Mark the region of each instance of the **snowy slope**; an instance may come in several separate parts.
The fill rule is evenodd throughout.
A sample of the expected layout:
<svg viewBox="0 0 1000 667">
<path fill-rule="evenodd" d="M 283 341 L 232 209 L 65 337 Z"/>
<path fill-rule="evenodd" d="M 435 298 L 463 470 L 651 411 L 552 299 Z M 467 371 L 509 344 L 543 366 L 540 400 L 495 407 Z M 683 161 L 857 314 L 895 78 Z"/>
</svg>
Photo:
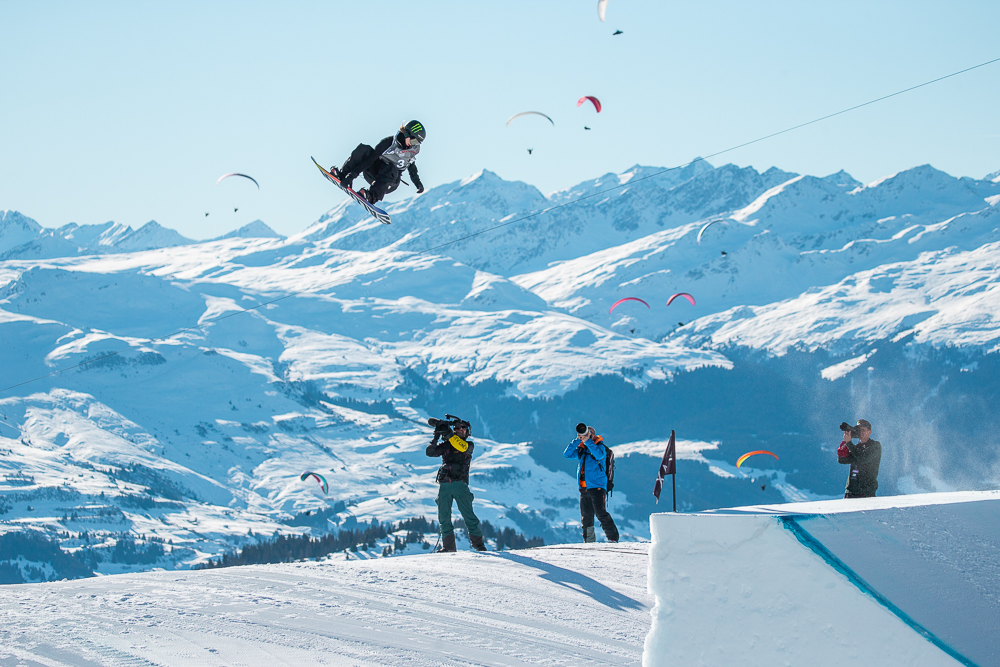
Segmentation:
<svg viewBox="0 0 1000 667">
<path fill-rule="evenodd" d="M 895 262 L 915 261 L 925 253 L 955 250 L 971 251 L 999 239 L 997 198 L 1000 186 L 988 180 L 955 179 L 928 167 L 920 167 L 862 188 L 841 172 L 825 178 L 795 177 L 763 193 L 749 205 L 723 215 L 664 230 L 512 278 L 518 284 L 584 319 L 658 340 L 672 334 L 685 335 L 678 323 L 749 305 L 760 307 L 799 295 L 812 288 L 834 284 L 850 275 Z M 650 310 L 632 305 L 609 314 L 608 309 L 618 299 L 631 295 L 649 301 L 654 294 L 658 297 Z M 665 307 L 666 297 L 681 291 L 695 295 L 696 307 L 678 300 L 669 308 Z M 923 255 L 925 263 L 934 263 L 938 255 Z M 724 223 L 705 228 L 713 219 Z"/>
<path fill-rule="evenodd" d="M 552 541 L 577 537 L 579 527 L 571 462 L 561 456 L 575 422 L 593 423 L 620 452 L 613 512 L 628 537 L 648 536 L 652 478 L 671 428 L 692 447 L 684 455 L 678 502 L 683 509 L 829 498 L 842 493 L 844 470 L 836 464 L 834 423 L 868 415 L 884 445 L 881 493 L 994 487 L 1000 479 L 999 443 L 989 420 L 998 385 L 995 283 L 1000 182 L 956 178 L 924 166 L 863 186 L 842 172 L 823 178 L 699 163 L 680 171 L 638 167 L 545 197 L 527 184 L 506 182 L 487 170 L 393 205 L 394 224 L 382 226 L 346 202 L 291 239 L 265 238 L 266 228 L 237 230 L 231 237 L 195 244 L 151 223 L 136 232 L 115 223 L 40 231 L 20 222 L 10 228 L 13 240 L 26 229 L 41 236 L 10 250 L 0 269 L 0 358 L 5 372 L 0 408 L 0 531 L 41 528 L 76 549 L 84 532 L 109 552 L 120 538 L 174 541 L 157 566 L 185 567 L 274 532 L 323 534 L 360 521 L 434 517 L 434 462 L 422 453 L 430 433 L 425 418 L 451 412 L 471 420 L 478 445 L 473 482 L 483 519 Z M 779 453 L 776 460 L 735 468 L 739 454 L 759 447 Z M 330 477 L 330 495 L 297 479 L 307 469 Z M 94 566 L 102 574 L 151 565 L 104 560 Z M 441 245 L 528 214 L 532 218 L 452 245 Z M 666 307 L 667 296 L 680 290 L 695 295 L 696 307 L 681 299 Z M 644 297 L 650 308 L 629 301 L 608 314 L 611 303 L 624 296 Z M 316 526 L 302 517 L 317 510 L 330 513 Z"/>
<path fill-rule="evenodd" d="M 5 664 L 84 665 L 338 665 L 637 665 L 649 624 L 650 597 L 646 591 L 646 544 L 552 547 L 501 553 L 428 554 L 389 559 L 345 561 L 343 555 L 318 563 L 242 567 L 220 570 L 177 573 L 160 572 L 0 588 L 0 609 L 7 620 L 0 632 L 0 660 Z"/>
<path fill-rule="evenodd" d="M 0 430 L 0 489 L 9 494 L 9 513 L 51 530 L 104 530 L 108 548 L 121 532 L 174 543 L 161 565 L 192 564 L 247 542 L 247 534 L 302 533 L 311 529 L 296 523 L 300 514 L 347 503 L 324 529 L 331 530 L 354 518 L 396 521 L 415 516 L 435 516 L 433 473 L 438 463 L 423 454 L 430 432 L 427 413 L 409 406 L 414 376 L 431 383 L 456 374 L 473 386 L 486 380 L 507 382 L 518 395 L 541 398 L 565 392 L 590 375 L 615 373 L 621 367 L 645 369 L 629 379 L 639 386 L 700 365 L 727 365 L 722 355 L 625 338 L 545 306 L 540 299 L 505 280 L 443 259 L 386 250 L 364 253 L 278 240 L 232 239 L 175 249 L 10 264 L 2 324 L 22 341 L 21 354 L 7 354 L 11 375 L 39 377 L 54 368 L 83 367 L 29 386 L 25 394 L 0 400 L 6 430 Z M 479 433 L 472 487 L 482 500 L 480 515 L 496 525 L 573 535 L 577 522 L 570 475 L 544 468 L 530 458 L 528 443 L 494 442 Z M 297 478 L 305 470 L 319 471 L 330 479 L 329 497 Z M 115 520 L 94 522 L 95 506 L 113 513 Z M 118 572 L 125 566 L 104 561 L 100 572 Z M 240 310 L 285 297 L 246 314 Z M 621 527 L 644 534 L 644 524 Z"/>
<path fill-rule="evenodd" d="M 996 588 L 1000 533 L 997 529 L 1000 491 L 835 501 L 741 508 L 701 514 L 658 514 L 651 517 L 654 541 L 650 554 L 650 589 L 656 595 L 652 628 L 645 646 L 643 665 L 791 664 L 836 665 L 858 661 L 874 664 L 965 665 L 1000 665 L 994 634 L 1000 606 Z M 706 637 L 705 627 L 712 627 L 711 638 Z"/>
<path fill-rule="evenodd" d="M 859 271 L 833 285 L 811 288 L 795 298 L 763 306 L 744 306 L 700 319 L 675 339 L 693 346 L 709 341 L 714 346 L 737 344 L 782 354 L 793 348 L 814 350 L 821 348 L 844 354 L 852 353 L 861 346 L 910 335 L 914 343 L 939 347 L 952 346 L 984 349 L 987 353 L 997 351 L 997 340 L 1000 336 L 1000 284 L 1000 242 L 993 242 L 965 252 L 950 248 L 944 251 L 923 253 L 916 260 L 886 264 L 871 270 Z"/>
</svg>

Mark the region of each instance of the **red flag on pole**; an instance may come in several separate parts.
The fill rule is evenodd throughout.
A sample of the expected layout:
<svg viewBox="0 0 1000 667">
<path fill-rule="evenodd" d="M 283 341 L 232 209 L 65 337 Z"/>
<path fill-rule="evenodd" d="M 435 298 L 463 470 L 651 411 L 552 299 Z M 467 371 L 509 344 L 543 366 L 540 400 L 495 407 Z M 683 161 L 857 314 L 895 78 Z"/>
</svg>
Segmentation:
<svg viewBox="0 0 1000 667">
<path fill-rule="evenodd" d="M 675 433 L 672 429 L 671 435 L 659 468 L 658 474 L 654 488 L 653 494 L 658 502 L 664 479 L 668 475 L 676 475 L 676 458 Z"/>
</svg>

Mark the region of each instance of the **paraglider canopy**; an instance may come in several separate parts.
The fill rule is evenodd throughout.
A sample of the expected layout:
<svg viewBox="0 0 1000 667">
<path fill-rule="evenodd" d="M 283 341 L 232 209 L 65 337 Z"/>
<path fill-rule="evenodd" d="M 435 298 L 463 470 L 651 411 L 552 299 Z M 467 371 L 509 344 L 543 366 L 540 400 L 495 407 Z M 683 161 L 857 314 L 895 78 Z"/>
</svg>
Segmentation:
<svg viewBox="0 0 1000 667">
<path fill-rule="evenodd" d="M 633 297 L 627 297 L 619 300 L 614 303 L 609 310 L 609 314 L 613 312 L 616 307 L 620 304 L 627 301 L 636 301 L 641 303 L 649 309 L 649 305 L 641 299 Z"/>
<path fill-rule="evenodd" d="M 696 305 L 695 300 L 693 296 L 687 293 L 678 293 L 671 296 L 668 300 L 666 305 L 670 306 L 671 304 L 677 297 L 682 296 L 688 300 L 692 306 Z"/>
<path fill-rule="evenodd" d="M 324 494 L 328 494 L 328 484 L 325 478 L 321 475 L 317 473 L 308 471 L 303 473 L 300 477 L 300 481 L 306 481 L 310 477 L 314 477 L 319 483 Z"/>
<path fill-rule="evenodd" d="M 217 181 L 217 185 L 223 180 L 229 177 L 242 177 L 248 179 L 253 182 L 260 190 L 259 185 L 256 180 L 249 176 L 245 174 L 239 173 L 227 173 L 220 177 Z"/>
<path fill-rule="evenodd" d="M 581 106 L 585 101 L 590 101 L 594 106 L 597 112 L 601 112 L 602 107 L 600 101 L 596 97 L 592 96 L 584 96 L 579 99 L 577 103 L 577 107 Z"/>
<path fill-rule="evenodd" d="M 548 120 L 554 127 L 554 121 L 550 117 L 543 113 L 535 111 L 527 111 L 518 113 L 512 116 L 507 120 L 506 124 L 507 128 L 513 120 L 519 117 L 527 115 L 537 115 L 542 117 Z"/>
<path fill-rule="evenodd" d="M 740 467 L 745 460 L 751 456 L 759 454 L 767 454 L 773 457 L 777 460 L 779 460 L 778 456 L 772 452 L 765 450 L 757 450 L 742 454 L 737 461 L 736 466 Z"/>
<path fill-rule="evenodd" d="M 697 243 L 700 245 L 703 236 L 705 232 L 711 225 L 716 224 L 722 224 L 728 226 L 728 223 L 723 220 L 712 220 L 702 226 L 697 236 Z"/>
</svg>

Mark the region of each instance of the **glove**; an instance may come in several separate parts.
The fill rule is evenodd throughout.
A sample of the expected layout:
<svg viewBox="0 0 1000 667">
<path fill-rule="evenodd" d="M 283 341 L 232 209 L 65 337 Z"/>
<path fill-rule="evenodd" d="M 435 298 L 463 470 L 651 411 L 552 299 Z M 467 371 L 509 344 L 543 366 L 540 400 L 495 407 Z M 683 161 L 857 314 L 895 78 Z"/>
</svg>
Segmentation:
<svg viewBox="0 0 1000 667">
<path fill-rule="evenodd" d="M 846 442 L 842 441 L 837 451 L 838 457 L 846 457 L 850 455 L 850 450 L 849 450 Z"/>
</svg>

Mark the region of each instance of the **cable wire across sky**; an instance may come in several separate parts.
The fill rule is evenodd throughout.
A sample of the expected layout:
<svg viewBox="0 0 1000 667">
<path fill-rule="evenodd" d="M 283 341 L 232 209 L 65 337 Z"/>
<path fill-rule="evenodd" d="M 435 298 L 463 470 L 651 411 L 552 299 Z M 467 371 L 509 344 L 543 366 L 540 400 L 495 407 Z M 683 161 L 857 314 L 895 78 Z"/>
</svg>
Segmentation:
<svg viewBox="0 0 1000 667">
<path fill-rule="evenodd" d="M 449 241 L 413 252 L 414 256 L 425 255 L 460 242 L 538 217 L 555 210 L 579 204 L 588 200 L 690 166 L 694 164 L 756 144 L 907 93 L 999 62 L 999 57 L 904 89 L 762 136 L 694 159 L 686 163 L 663 169 L 634 180 L 591 193 L 557 205 L 539 210 Z M 201 326 L 222 321 L 235 316 L 245 314 L 296 296 L 313 293 L 334 285 L 336 280 L 309 289 L 289 293 L 248 308 L 233 311 L 197 326 L 185 327 L 147 342 L 154 343 L 166 340 L 183 333 L 200 331 Z M 61 369 L 1 388 L 0 394 L 30 384 L 121 354 L 132 347 L 130 346 Z"/>
</svg>

